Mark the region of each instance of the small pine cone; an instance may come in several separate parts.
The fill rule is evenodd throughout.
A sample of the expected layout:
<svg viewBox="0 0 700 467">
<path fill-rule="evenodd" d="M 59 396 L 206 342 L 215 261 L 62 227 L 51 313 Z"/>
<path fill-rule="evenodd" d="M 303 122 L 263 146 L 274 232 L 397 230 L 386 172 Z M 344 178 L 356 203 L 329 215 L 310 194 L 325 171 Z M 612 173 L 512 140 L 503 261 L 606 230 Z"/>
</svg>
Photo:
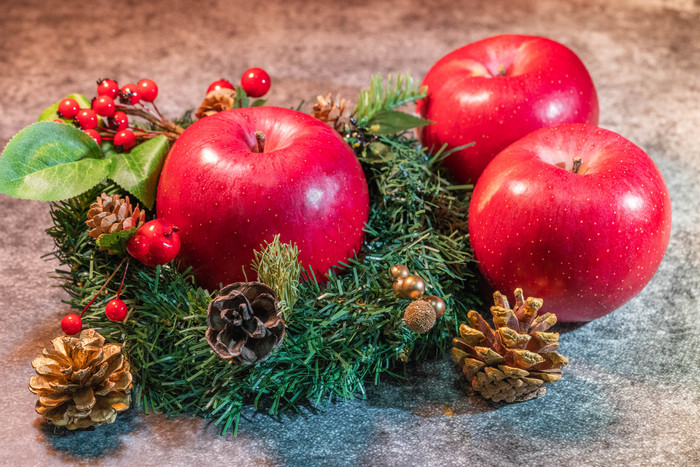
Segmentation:
<svg viewBox="0 0 700 467">
<path fill-rule="evenodd" d="M 32 363 L 38 375 L 30 377 L 29 390 L 38 395 L 39 399 L 36 405 L 36 411 L 52 424 L 72 430 L 113 423 L 118 413 L 127 409 L 130 404 L 130 390 L 132 386 L 132 376 L 129 370 L 129 364 L 124 357 L 121 344 L 105 343 L 105 338 L 91 328 L 82 331 L 78 337 L 58 337 L 52 341 L 53 350 L 44 349 L 42 355 L 37 356 Z"/>
<path fill-rule="evenodd" d="M 215 114 L 219 112 L 232 109 L 233 107 L 236 95 L 236 91 L 232 89 L 220 88 L 221 89 L 214 90 L 208 93 L 194 115 L 199 119 Z"/>
<path fill-rule="evenodd" d="M 274 291 L 261 282 L 238 282 L 222 288 L 218 297 L 211 301 L 208 308 L 206 338 L 213 350 L 222 358 L 233 364 L 244 364 L 249 365 L 264 361 L 281 345 L 285 332 L 285 323 L 279 314 L 278 305 Z"/>
<path fill-rule="evenodd" d="M 339 133 L 344 134 L 346 130 L 346 126 L 350 125 L 350 118 L 352 114 L 350 107 L 350 103 L 343 99 L 338 102 L 333 99 L 330 93 L 325 98 L 321 95 L 317 96 L 317 102 L 313 107 L 313 117 L 327 123 Z"/>
<path fill-rule="evenodd" d="M 87 215 L 88 219 L 85 224 L 89 227 L 89 235 L 96 239 L 104 234 L 116 232 L 129 229 L 136 226 L 145 221 L 145 211 L 140 210 L 138 204 L 134 210 L 128 196 L 121 198 L 120 195 L 108 195 L 103 192 L 99 198 L 91 205 Z"/>
<path fill-rule="evenodd" d="M 559 348 L 558 333 L 544 332 L 556 323 L 556 315 L 548 313 L 538 316 L 543 300 L 530 297 L 524 300 L 522 289 L 518 288 L 515 292 L 516 303 L 514 309 L 510 308 L 506 297 L 498 291 L 494 293 L 495 306 L 491 307 L 495 330 L 475 311 L 470 311 L 468 317 L 471 325 L 463 324 L 459 327 L 460 336 L 453 339 L 452 357 L 458 364 L 475 391 L 479 392 L 484 398 L 495 401 L 518 402 L 536 398 L 546 394 L 545 385 L 560 379 L 562 374 L 561 368 L 568 363 L 568 359 L 555 351 Z"/>
</svg>

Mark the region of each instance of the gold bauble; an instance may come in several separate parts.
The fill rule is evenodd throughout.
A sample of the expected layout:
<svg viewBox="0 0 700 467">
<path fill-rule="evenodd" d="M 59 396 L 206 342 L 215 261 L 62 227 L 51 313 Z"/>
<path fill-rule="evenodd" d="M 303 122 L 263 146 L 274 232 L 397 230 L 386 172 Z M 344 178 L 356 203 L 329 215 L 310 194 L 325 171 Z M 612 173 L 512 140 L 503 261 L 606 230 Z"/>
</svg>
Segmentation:
<svg viewBox="0 0 700 467">
<path fill-rule="evenodd" d="M 431 304 L 431 305 L 435 311 L 436 315 L 436 319 L 441 318 L 444 314 L 446 310 L 446 305 L 443 299 L 439 297 L 435 296 L 423 296 L 423 300 Z"/>
<path fill-rule="evenodd" d="M 414 275 L 410 275 L 403 279 L 402 283 L 398 286 L 399 292 L 398 294 L 400 298 L 417 300 L 421 298 L 425 291 L 425 283 L 421 277 Z"/>
<path fill-rule="evenodd" d="M 391 268 L 391 274 L 393 278 L 397 280 L 405 278 L 410 275 L 410 272 L 406 265 L 396 265 Z"/>
<path fill-rule="evenodd" d="M 403 281 L 403 279 L 398 279 L 395 283 L 394 281 L 392 288 L 395 295 L 400 296 L 401 292 L 401 288 Z"/>
</svg>

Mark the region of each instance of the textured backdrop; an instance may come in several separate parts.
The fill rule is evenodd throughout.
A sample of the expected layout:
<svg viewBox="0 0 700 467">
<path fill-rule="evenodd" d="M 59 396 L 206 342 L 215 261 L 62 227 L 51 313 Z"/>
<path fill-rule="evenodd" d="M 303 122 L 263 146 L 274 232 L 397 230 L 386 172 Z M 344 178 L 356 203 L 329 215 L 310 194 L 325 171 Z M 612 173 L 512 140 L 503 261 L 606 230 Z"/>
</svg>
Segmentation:
<svg viewBox="0 0 700 467">
<path fill-rule="evenodd" d="M 368 391 L 367 399 L 335 404 L 318 413 L 289 414 L 276 418 L 246 410 L 238 438 L 218 436 L 218 429 L 199 419 L 165 417 L 131 412 L 119 417 L 115 424 L 88 432 L 55 434 L 34 411 L 35 396 L 27 390 L 32 358 L 58 333 L 64 294 L 49 277 L 57 263 L 40 258 L 53 247 L 43 230 L 49 226 L 48 204 L 0 197 L 0 402 L 0 464 L 24 465 L 43 464 L 208 464 L 299 465 L 511 465 L 700 464 L 700 371 L 700 171 L 697 166 L 700 155 L 700 4 L 694 0 L 556 1 L 430 1 L 422 0 L 323 2 L 278 0 L 274 2 L 174 1 L 67 2 L 3 0 L 0 4 L 0 141 L 2 147 L 14 133 L 34 121 L 44 107 L 72 91 L 92 96 L 96 77 L 111 77 L 123 81 L 150 77 L 160 85 L 159 108 L 170 117 L 197 106 L 209 82 L 225 76 L 235 81 L 247 67 L 262 66 L 272 75 L 271 104 L 290 107 L 331 91 L 351 98 L 377 72 L 408 71 L 420 79 L 437 59 L 461 45 L 498 33 L 522 33 L 547 36 L 572 48 L 586 64 L 599 91 L 601 126 L 620 133 L 646 150 L 658 165 L 669 186 L 673 207 L 673 230 L 667 254 L 651 284 L 630 303 L 606 317 L 577 328 L 563 329 L 562 352 L 571 359 L 564 376 L 542 399 L 511 406 L 489 405 L 472 396 L 449 361 L 427 363 L 403 382 L 389 382 Z M 444 405 L 454 410 L 454 417 L 445 416 Z"/>
</svg>

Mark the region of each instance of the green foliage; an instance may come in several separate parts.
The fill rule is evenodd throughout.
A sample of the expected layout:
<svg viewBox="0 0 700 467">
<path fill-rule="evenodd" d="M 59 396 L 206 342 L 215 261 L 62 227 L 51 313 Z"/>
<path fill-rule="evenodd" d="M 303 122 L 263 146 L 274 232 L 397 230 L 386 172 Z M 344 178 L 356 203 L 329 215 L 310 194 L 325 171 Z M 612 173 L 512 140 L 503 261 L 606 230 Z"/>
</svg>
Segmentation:
<svg viewBox="0 0 700 467">
<path fill-rule="evenodd" d="M 286 319 L 289 311 L 291 311 L 298 299 L 299 293 L 299 283 L 301 275 L 301 265 L 298 259 L 299 251 L 296 244 L 281 243 L 279 234 L 273 240 L 254 252 L 253 270 L 257 273 L 258 281 L 265 283 L 275 291 L 284 318 Z"/>
<path fill-rule="evenodd" d="M 65 99 L 70 98 L 76 100 L 81 108 L 91 108 L 91 101 L 86 97 L 80 94 L 72 94 L 50 106 L 41 113 L 38 119 L 39 122 L 46 121 L 52 121 L 60 118 L 57 113 L 60 102 Z M 71 122 L 71 119 L 60 119 L 66 122 Z"/>
<path fill-rule="evenodd" d="M 357 99 L 357 104 L 355 110 L 355 114 L 357 121 L 360 126 L 369 126 L 372 119 L 378 113 L 382 111 L 394 110 L 401 106 L 418 100 L 425 97 L 427 92 L 425 87 L 418 87 L 408 72 L 403 74 L 399 73 L 395 77 L 391 75 L 388 76 L 385 84 L 381 75 L 376 75 L 372 78 L 370 87 L 362 90 Z M 431 122 L 423 120 L 424 123 L 415 125 L 420 127 Z"/>
<path fill-rule="evenodd" d="M 155 201 L 158 179 L 170 146 L 166 136 L 160 135 L 134 147 L 131 151 L 113 155 L 114 165 L 109 177 L 122 187 L 138 198 L 148 209 L 152 209 Z"/>
<path fill-rule="evenodd" d="M 135 196 L 150 209 L 154 204 L 158 177 L 169 148 L 168 139 L 162 135 L 138 145 L 125 154 L 116 152 L 112 143 L 105 142 L 101 149 L 90 136 L 72 126 L 55 122 L 38 122 L 22 130 L 12 138 L 5 148 L 0 159 L 0 192 L 19 198 L 47 201 L 57 201 L 77 196 L 109 177 Z"/>
<path fill-rule="evenodd" d="M 138 226 L 125 230 L 123 230 L 106 234 L 102 234 L 96 241 L 97 245 L 100 247 L 106 248 L 118 254 L 124 255 L 126 252 L 126 244 L 129 239 L 137 233 Z"/>
<path fill-rule="evenodd" d="M 367 126 L 370 132 L 375 135 L 391 135 L 401 133 L 405 131 L 427 125 L 434 122 L 429 120 L 420 118 L 406 113 L 394 110 L 379 110 L 367 121 Z"/>
<path fill-rule="evenodd" d="M 0 158 L 0 192 L 16 197 L 35 200 L 51 201 L 69 198 L 80 194 L 103 180 L 110 173 L 112 161 L 103 159 L 100 149 L 92 138 L 83 132 L 69 125 L 53 122 L 39 122 L 31 125 L 21 131 L 9 141 Z"/>
</svg>

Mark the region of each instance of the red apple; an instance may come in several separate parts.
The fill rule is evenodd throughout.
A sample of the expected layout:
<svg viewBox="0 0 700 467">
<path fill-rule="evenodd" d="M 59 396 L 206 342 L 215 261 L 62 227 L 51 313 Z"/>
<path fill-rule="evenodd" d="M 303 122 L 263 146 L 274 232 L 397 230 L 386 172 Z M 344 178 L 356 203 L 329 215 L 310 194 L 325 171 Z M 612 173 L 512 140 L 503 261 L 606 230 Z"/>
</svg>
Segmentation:
<svg viewBox="0 0 700 467">
<path fill-rule="evenodd" d="M 598 100 L 592 80 L 580 59 L 565 46 L 547 38 L 519 35 L 501 35 L 478 41 L 451 52 L 436 63 L 422 82 L 428 89 L 427 97 L 418 103 L 417 110 L 422 116 L 435 122 L 422 130 L 421 139 L 425 147 L 437 149 L 446 143 L 450 149 L 476 142 L 474 146 L 458 151 L 446 159 L 445 164 L 460 183 L 476 182 L 488 163 L 505 147 L 529 133 L 538 129 L 563 123 L 584 123 L 598 125 Z"/>
<path fill-rule="evenodd" d="M 536 131 L 514 143 L 496 156 L 476 184 L 470 206 L 469 219 L 470 238 L 480 270 L 494 288 L 509 293 L 520 286 L 526 295 L 544 298 L 543 311 L 556 313 L 560 321 L 589 321 L 615 310 L 640 292 L 657 270 L 667 246 L 671 228 L 671 203 L 663 178 L 652 160 L 639 148 L 616 133 L 584 124 L 565 124 Z M 581 158 L 581 164 L 575 174 L 573 170 L 575 156 Z"/>
<path fill-rule="evenodd" d="M 182 246 L 179 258 L 184 266 L 192 266 L 198 284 L 211 289 L 244 279 L 244 269 L 249 280 L 256 275 L 250 268 L 256 250 L 279 233 L 281 242 L 294 242 L 299 246 L 301 266 L 312 269 L 318 280 L 333 266 L 359 252 L 364 236 L 363 228 L 368 218 L 369 204 L 367 183 L 358 160 L 347 144 L 334 130 L 321 121 L 296 111 L 271 106 L 226 111 L 200 120 L 187 129 L 173 146 L 166 160 L 160 177 L 157 195 L 157 213 L 180 227 Z"/>
</svg>

